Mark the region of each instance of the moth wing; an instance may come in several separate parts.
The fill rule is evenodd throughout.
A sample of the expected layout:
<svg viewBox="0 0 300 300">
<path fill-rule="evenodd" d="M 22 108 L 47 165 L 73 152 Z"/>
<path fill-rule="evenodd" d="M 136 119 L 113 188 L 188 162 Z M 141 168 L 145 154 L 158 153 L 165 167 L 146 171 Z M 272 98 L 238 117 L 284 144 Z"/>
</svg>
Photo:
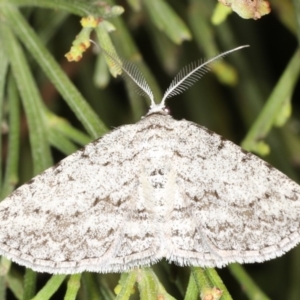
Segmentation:
<svg viewBox="0 0 300 300">
<path fill-rule="evenodd" d="M 182 265 L 195 265 L 211 267 L 220 267 L 232 262 L 247 263 L 260 262 L 280 256 L 300 242 L 299 230 L 300 224 L 300 186 L 285 175 L 258 157 L 241 149 L 240 147 L 203 127 L 187 121 L 181 121 L 178 129 L 180 138 L 175 152 L 174 163 L 178 166 L 176 170 L 177 176 L 178 203 L 183 203 L 183 209 L 174 211 L 172 217 L 172 232 L 171 239 L 174 249 L 168 254 L 168 259 Z"/>
<path fill-rule="evenodd" d="M 139 124 L 124 126 L 89 144 L 84 148 L 67 157 L 55 166 L 48 169 L 19 188 L 0 204 L 0 253 L 18 263 L 34 270 L 42 272 L 70 274 L 85 271 L 108 272 L 118 272 L 156 260 L 154 254 L 158 243 L 155 239 L 155 234 L 148 226 L 147 214 L 141 217 L 139 211 L 134 211 L 134 203 L 136 195 L 136 188 L 138 184 L 135 174 L 137 166 L 131 158 L 136 150 L 132 144 Z"/>
</svg>

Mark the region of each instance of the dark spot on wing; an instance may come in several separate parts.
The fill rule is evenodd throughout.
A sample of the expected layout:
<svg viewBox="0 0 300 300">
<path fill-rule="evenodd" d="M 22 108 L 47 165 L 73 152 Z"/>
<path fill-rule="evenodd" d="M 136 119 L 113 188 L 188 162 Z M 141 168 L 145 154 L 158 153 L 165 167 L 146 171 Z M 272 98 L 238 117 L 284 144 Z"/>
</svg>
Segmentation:
<svg viewBox="0 0 300 300">
<path fill-rule="evenodd" d="M 96 206 L 101 200 L 98 196 L 94 201 L 92 205 L 92 206 Z"/>
<path fill-rule="evenodd" d="M 163 175 L 164 175 L 163 171 L 160 169 L 156 169 L 150 173 L 150 176 Z"/>
<path fill-rule="evenodd" d="M 56 168 L 54 172 L 55 176 L 56 175 L 62 172 L 62 169 L 60 168 Z"/>
<path fill-rule="evenodd" d="M 179 157 L 184 157 L 176 150 L 175 149 L 174 154 Z"/>
<path fill-rule="evenodd" d="M 245 154 L 246 155 L 250 154 L 249 153 L 249 152 L 243 149 L 241 149 L 241 152 Z"/>
<path fill-rule="evenodd" d="M 131 217 L 133 221 L 134 220 L 147 220 L 149 217 L 148 211 L 144 208 L 142 209 L 136 209 Z"/>
<path fill-rule="evenodd" d="M 201 199 L 196 196 L 192 197 L 191 197 L 193 201 L 197 202 L 201 202 L 199 201 L 202 200 L 202 197 Z"/>
<path fill-rule="evenodd" d="M 251 202 L 251 204 L 250 202 L 248 206 L 252 208 L 255 206 L 255 202 Z"/>
<path fill-rule="evenodd" d="M 216 190 L 211 191 L 211 190 L 207 191 L 204 191 L 206 197 L 207 196 L 213 196 L 218 199 L 219 199 L 219 196 Z"/>
<path fill-rule="evenodd" d="M 102 202 L 107 203 L 110 207 L 111 205 L 117 207 L 121 206 L 122 203 L 128 201 L 128 198 L 127 198 L 123 200 L 114 201 L 108 197 L 106 197 L 102 199 L 98 197 L 97 197 L 92 204 L 93 208 L 94 207 L 99 204 L 98 203 Z M 106 207 L 106 204 L 105 205 Z"/>
<path fill-rule="evenodd" d="M 34 183 L 35 179 L 34 178 L 30 180 L 26 183 L 28 184 L 30 184 Z"/>
<path fill-rule="evenodd" d="M 62 161 L 59 161 L 58 163 L 53 166 L 54 171 L 56 169 L 61 165 Z"/>
<path fill-rule="evenodd" d="M 95 145 L 99 143 L 98 142 L 102 139 L 104 139 L 102 138 L 106 135 L 104 133 L 104 135 L 91 142 L 91 144 Z M 110 131 L 112 132 L 115 130 Z"/>
<path fill-rule="evenodd" d="M 218 144 L 218 149 L 219 151 L 224 148 L 225 144 L 223 140 L 222 139 L 219 145 Z"/>
<path fill-rule="evenodd" d="M 68 175 L 69 182 L 70 181 L 75 181 L 75 179 L 70 175 Z"/>
<path fill-rule="evenodd" d="M 11 194 L 8 198 L 12 197 L 16 195 L 17 196 L 23 196 L 23 193 L 18 189 L 16 190 L 15 190 L 13 194 Z"/>
<path fill-rule="evenodd" d="M 298 197 L 295 193 L 292 197 L 285 195 L 285 198 L 290 200 L 294 201 L 298 200 Z"/>
<path fill-rule="evenodd" d="M 265 161 L 265 166 L 270 170 L 274 169 L 274 167 L 268 163 L 266 162 Z"/>
<path fill-rule="evenodd" d="M 161 183 L 157 182 L 153 184 L 153 187 L 156 188 L 162 188 L 165 186 Z"/>
<path fill-rule="evenodd" d="M 89 158 L 89 154 L 88 156 L 84 151 L 82 151 L 81 156 L 83 158 Z"/>
<path fill-rule="evenodd" d="M 246 155 L 242 157 L 241 162 L 245 163 L 246 162 L 252 159 L 251 158 L 251 157 L 249 152 L 246 152 Z"/>
<path fill-rule="evenodd" d="M 107 236 L 109 236 L 113 234 L 114 234 L 115 231 L 112 227 L 108 232 Z"/>
</svg>

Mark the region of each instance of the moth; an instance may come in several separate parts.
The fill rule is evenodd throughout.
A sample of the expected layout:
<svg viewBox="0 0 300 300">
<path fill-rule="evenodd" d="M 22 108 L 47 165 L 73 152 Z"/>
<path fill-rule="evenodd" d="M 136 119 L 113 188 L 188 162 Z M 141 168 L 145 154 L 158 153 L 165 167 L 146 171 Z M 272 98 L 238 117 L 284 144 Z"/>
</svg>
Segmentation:
<svg viewBox="0 0 300 300">
<path fill-rule="evenodd" d="M 136 124 L 121 126 L 67 157 L 17 189 L 0 204 L 0 254 L 19 264 L 40 272 L 71 274 L 84 271 L 103 272 L 124 272 L 136 267 L 148 266 L 164 258 L 180 266 L 189 265 L 207 267 L 222 267 L 232 262 L 245 263 L 261 262 L 280 256 L 300 242 L 300 189 L 299 185 L 261 159 L 202 126 L 185 120 L 173 120 L 165 106 L 166 99 L 184 91 L 206 73 L 211 62 L 244 47 L 239 47 L 219 55 L 203 64 L 193 64 L 183 69 L 170 84 L 160 104 L 155 104 L 152 92 L 142 75 L 131 64 L 120 62 L 104 50 L 105 54 L 119 66 L 151 100 L 150 111 Z"/>
</svg>

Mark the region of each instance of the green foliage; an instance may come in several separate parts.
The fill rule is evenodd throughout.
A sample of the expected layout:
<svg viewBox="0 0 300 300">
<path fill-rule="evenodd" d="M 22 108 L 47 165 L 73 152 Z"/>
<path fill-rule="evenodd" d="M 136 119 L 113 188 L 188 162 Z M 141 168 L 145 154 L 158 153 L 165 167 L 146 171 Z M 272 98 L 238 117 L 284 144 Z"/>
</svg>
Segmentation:
<svg viewBox="0 0 300 300">
<path fill-rule="evenodd" d="M 202 57 L 209 57 L 243 44 L 250 44 L 251 48 L 233 54 L 225 60 L 215 64 L 212 71 L 215 76 L 209 75 L 184 94 L 168 101 L 175 118 L 185 118 L 202 124 L 238 143 L 244 135 L 243 147 L 262 155 L 270 154 L 266 159 L 297 181 L 292 162 L 299 165 L 300 141 L 297 135 L 299 130 L 299 104 L 292 101 L 298 97 L 296 86 L 300 70 L 300 54 L 294 42 L 300 35 L 300 7 L 298 1 L 272 0 L 273 18 L 267 16 L 258 21 L 247 21 L 227 12 L 219 16 L 217 1 L 197 0 L 182 1 L 170 0 L 134 0 L 122 1 L 125 11 L 112 0 L 103 1 L 55 0 L 0 0 L 1 13 L 0 24 L 0 114 L 2 134 L 0 141 L 0 167 L 1 198 L 5 197 L 16 187 L 53 164 L 59 159 L 105 133 L 114 126 L 137 121 L 147 110 L 148 103 L 133 91 L 130 85 L 126 85 L 127 93 L 122 93 L 119 82 L 110 78 L 109 71 L 116 76 L 113 66 L 100 54 L 87 49 L 79 63 L 68 63 L 64 57 L 71 47 L 76 35 L 80 32 L 80 17 L 95 16 L 102 20 L 93 33 L 89 30 L 85 32 L 85 39 L 90 34 L 104 47 L 137 65 L 152 88 L 157 102 L 161 99 L 161 91 L 183 66 Z M 71 276 L 38 274 L 30 270 L 25 270 L 2 257 L 0 263 L 0 300 L 5 299 L 175 299 L 193 300 L 221 291 L 220 299 L 300 299 L 300 290 L 298 280 L 300 273 L 300 250 L 296 249 L 283 257 L 267 263 L 244 267 L 234 264 L 220 271 L 220 278 L 215 269 L 181 268 L 162 262 L 152 268 L 138 269 L 126 274 L 76 274 Z"/>
</svg>

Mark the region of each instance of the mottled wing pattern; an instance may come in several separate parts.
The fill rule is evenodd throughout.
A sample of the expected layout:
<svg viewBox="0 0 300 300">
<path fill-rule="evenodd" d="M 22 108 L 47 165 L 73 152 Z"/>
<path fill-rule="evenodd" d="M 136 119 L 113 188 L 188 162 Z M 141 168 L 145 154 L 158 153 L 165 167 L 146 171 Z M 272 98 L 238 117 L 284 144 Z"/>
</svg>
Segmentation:
<svg viewBox="0 0 300 300">
<path fill-rule="evenodd" d="M 123 126 L 66 158 L 54 167 L 49 169 L 18 189 L 0 204 L 0 253 L 19 263 L 35 270 L 53 273 L 74 273 L 84 271 L 109 272 L 119 272 L 154 263 L 164 257 L 180 265 L 215 266 L 221 267 L 231 262 L 260 262 L 280 255 L 299 243 L 300 188 L 297 184 L 262 160 L 205 128 L 187 121 L 177 121 L 161 112 L 150 114 L 134 125 Z"/>
<path fill-rule="evenodd" d="M 140 169 L 139 162 L 135 160 L 138 151 L 132 143 L 135 139 L 136 131 L 140 129 L 138 125 L 127 125 L 120 128 L 89 144 L 84 148 L 69 156 L 53 167 L 47 170 L 19 188 L 0 204 L 0 253 L 18 263 L 31 268 L 37 271 L 55 273 L 73 273 L 82 271 L 115 272 L 129 269 L 131 267 L 156 261 L 155 255 L 158 251 L 158 244 L 157 237 L 149 220 L 149 212 L 139 210 L 137 206 L 139 179 L 136 174 L 136 169 Z"/>
<path fill-rule="evenodd" d="M 193 265 L 213 267 L 221 267 L 232 262 L 261 262 L 281 255 L 299 243 L 300 221 L 300 187 L 285 175 L 267 163 L 256 156 L 243 150 L 238 146 L 203 127 L 187 121 L 179 121 L 174 128 L 178 133 L 178 142 L 175 150 L 174 165 L 176 165 L 177 179 L 176 187 L 189 208 L 186 212 L 174 212 L 172 219 L 172 251 L 170 251 L 168 259 L 182 265 Z"/>
</svg>

